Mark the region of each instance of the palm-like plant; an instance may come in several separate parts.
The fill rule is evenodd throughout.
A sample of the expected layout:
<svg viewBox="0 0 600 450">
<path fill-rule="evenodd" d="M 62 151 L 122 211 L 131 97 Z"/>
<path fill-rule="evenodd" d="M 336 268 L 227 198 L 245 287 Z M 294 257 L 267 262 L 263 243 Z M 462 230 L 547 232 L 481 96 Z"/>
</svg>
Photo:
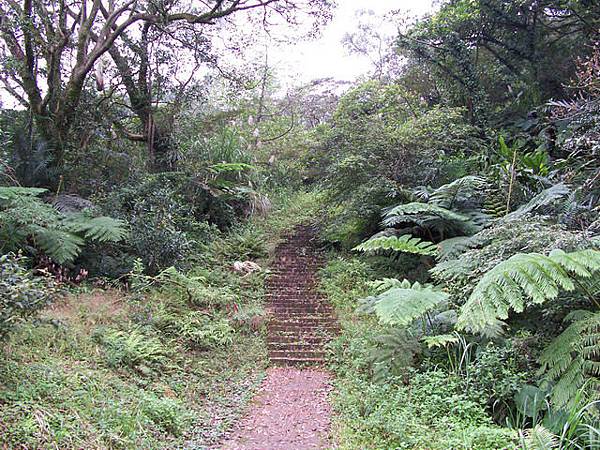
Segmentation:
<svg viewBox="0 0 600 450">
<path fill-rule="evenodd" d="M 40 249 L 59 264 L 72 263 L 81 252 L 86 242 L 119 242 L 126 236 L 126 229 L 123 221 L 104 216 L 95 218 L 86 212 L 65 214 L 60 212 L 54 207 L 38 198 L 47 190 L 36 188 L 8 187 L 0 187 L 0 210 L 2 214 L 0 221 L 0 233 L 2 245 L 0 249 L 3 253 L 23 249 L 31 253 Z"/>
</svg>

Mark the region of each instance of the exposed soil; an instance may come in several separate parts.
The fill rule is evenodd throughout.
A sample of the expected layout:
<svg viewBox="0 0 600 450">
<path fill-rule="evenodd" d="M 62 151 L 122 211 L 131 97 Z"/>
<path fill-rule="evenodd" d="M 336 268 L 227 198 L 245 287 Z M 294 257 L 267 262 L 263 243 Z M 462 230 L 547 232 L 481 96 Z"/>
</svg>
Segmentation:
<svg viewBox="0 0 600 450">
<path fill-rule="evenodd" d="M 291 236 L 276 249 L 273 273 L 268 282 L 269 308 L 271 319 L 268 325 L 268 346 L 271 363 L 277 367 L 270 368 L 248 413 L 227 441 L 219 448 L 232 450 L 303 449 L 320 449 L 328 447 L 331 411 L 327 396 L 330 389 L 330 375 L 324 369 L 307 366 L 321 366 L 325 360 L 325 345 L 338 328 L 330 305 L 316 290 L 316 271 L 324 262 L 315 244 L 315 233 L 310 227 L 301 226 L 296 228 Z"/>
<path fill-rule="evenodd" d="M 126 305 L 122 293 L 116 290 L 109 290 L 105 291 L 95 290 L 91 292 L 65 296 L 51 305 L 44 313 L 46 317 L 68 322 L 76 317 L 85 317 L 85 322 L 98 323 L 104 323 L 124 313 Z"/>
<path fill-rule="evenodd" d="M 239 429 L 219 448 L 230 450 L 320 449 L 328 447 L 328 434 L 331 412 L 327 397 L 330 386 L 330 376 L 324 370 L 288 368 L 270 368 L 257 396 L 251 405 L 249 413 L 239 425 Z"/>
</svg>

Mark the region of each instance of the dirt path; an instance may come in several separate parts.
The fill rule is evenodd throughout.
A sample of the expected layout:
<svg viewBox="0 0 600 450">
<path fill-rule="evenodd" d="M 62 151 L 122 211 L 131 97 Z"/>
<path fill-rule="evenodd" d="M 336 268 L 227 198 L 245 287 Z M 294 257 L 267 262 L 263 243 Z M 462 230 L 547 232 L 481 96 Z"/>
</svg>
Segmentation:
<svg viewBox="0 0 600 450">
<path fill-rule="evenodd" d="M 331 413 L 327 397 L 330 386 L 329 374 L 321 370 L 289 368 L 270 368 L 258 394 L 252 405 L 248 414 L 239 425 L 238 431 L 220 448 L 229 450 L 306 449 L 320 449 L 327 448 Z"/>
<path fill-rule="evenodd" d="M 299 450 L 328 448 L 331 411 L 327 396 L 330 389 L 330 375 L 321 367 L 325 361 L 325 345 L 337 329 L 331 307 L 315 289 L 317 269 L 321 266 L 323 261 L 316 247 L 314 239 L 315 233 L 310 227 L 302 226 L 296 228 L 291 236 L 277 248 L 272 276 L 268 279 L 269 310 L 272 318 L 268 326 L 268 346 L 271 363 L 276 367 L 270 368 L 248 413 L 228 440 L 219 448 L 231 450 L 269 450 L 274 449 Z M 297 368 L 292 366 L 317 366 L 312 368 Z"/>
</svg>

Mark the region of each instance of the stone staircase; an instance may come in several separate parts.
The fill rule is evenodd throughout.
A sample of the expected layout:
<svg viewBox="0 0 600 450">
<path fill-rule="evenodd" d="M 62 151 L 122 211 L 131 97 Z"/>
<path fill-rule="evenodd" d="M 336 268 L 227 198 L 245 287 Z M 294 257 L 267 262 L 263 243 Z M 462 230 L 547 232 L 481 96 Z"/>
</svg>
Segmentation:
<svg viewBox="0 0 600 450">
<path fill-rule="evenodd" d="M 337 323 L 333 316 L 333 310 L 324 297 L 316 291 L 316 272 L 324 263 L 315 243 L 315 230 L 308 226 L 298 226 L 283 243 L 277 247 L 271 276 L 267 279 L 268 299 L 268 308 L 271 318 L 269 322 L 267 342 L 271 364 L 281 366 L 321 365 L 325 360 L 325 345 L 338 330 Z"/>
</svg>

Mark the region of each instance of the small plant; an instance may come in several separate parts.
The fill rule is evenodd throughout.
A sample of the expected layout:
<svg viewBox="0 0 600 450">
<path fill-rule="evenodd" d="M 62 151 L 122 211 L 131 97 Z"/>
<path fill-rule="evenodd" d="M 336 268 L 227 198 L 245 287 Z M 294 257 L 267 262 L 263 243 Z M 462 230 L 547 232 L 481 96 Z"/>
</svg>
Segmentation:
<svg viewBox="0 0 600 450">
<path fill-rule="evenodd" d="M 144 399 L 142 409 L 143 413 L 154 423 L 163 430 L 176 436 L 180 435 L 187 424 L 190 416 L 185 412 L 184 405 L 176 399 L 166 398 L 157 398 L 153 396 L 149 396 Z"/>
<path fill-rule="evenodd" d="M 122 331 L 104 328 L 95 331 L 93 338 L 104 347 L 106 360 L 109 366 L 114 367 L 122 367 L 135 368 L 142 365 L 149 366 L 161 366 L 165 364 L 170 353 L 162 342 L 157 337 L 149 335 L 140 328 L 134 328 L 128 331 Z"/>
<path fill-rule="evenodd" d="M 188 347 L 199 350 L 206 350 L 219 347 L 228 346 L 233 342 L 234 330 L 227 319 L 213 319 L 206 312 L 198 311 L 194 311 L 185 313 L 169 309 L 162 305 L 157 312 L 153 325 L 157 328 L 175 339 L 181 340 Z"/>
<path fill-rule="evenodd" d="M 58 291 L 52 281 L 48 278 L 36 276 L 24 266 L 24 257 L 12 254 L 0 256 L 0 340 L 6 339 L 10 332 L 20 323 L 35 317 L 41 310 L 53 301 Z"/>
<path fill-rule="evenodd" d="M 229 235 L 217 245 L 217 253 L 228 260 L 237 260 L 244 261 L 250 259 L 264 258 L 267 254 L 266 242 L 265 237 L 261 231 L 253 228 L 245 228 L 241 230 L 233 232 Z"/>
</svg>

